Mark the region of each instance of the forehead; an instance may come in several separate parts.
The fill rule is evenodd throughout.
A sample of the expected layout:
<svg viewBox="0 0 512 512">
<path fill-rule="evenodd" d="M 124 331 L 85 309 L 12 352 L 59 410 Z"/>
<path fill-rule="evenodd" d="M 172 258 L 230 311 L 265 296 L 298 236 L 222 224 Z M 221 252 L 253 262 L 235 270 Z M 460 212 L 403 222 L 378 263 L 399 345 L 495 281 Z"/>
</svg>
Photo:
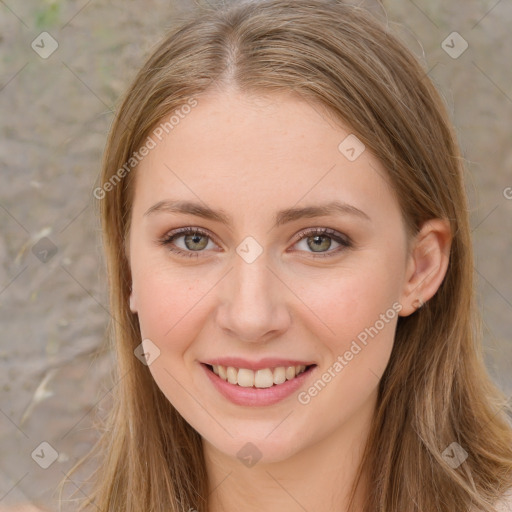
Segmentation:
<svg viewBox="0 0 512 512">
<path fill-rule="evenodd" d="M 155 144 L 136 169 L 136 202 L 148 208 L 158 201 L 173 198 L 199 200 L 233 211 L 247 210 L 256 213 L 296 204 L 338 199 L 348 202 L 361 209 L 378 211 L 380 207 L 397 208 L 383 166 L 355 136 L 348 125 L 334 122 L 323 109 L 293 94 L 249 95 L 234 90 L 199 96 L 194 107 L 186 110 L 170 124 L 157 126 L 150 135 Z"/>
</svg>

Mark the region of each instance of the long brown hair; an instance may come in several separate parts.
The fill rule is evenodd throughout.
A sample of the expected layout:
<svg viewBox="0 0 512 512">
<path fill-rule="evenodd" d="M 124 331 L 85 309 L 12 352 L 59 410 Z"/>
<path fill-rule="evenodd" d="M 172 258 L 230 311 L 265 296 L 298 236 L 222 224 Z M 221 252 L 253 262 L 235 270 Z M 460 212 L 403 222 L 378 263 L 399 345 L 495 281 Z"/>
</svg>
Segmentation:
<svg viewBox="0 0 512 512">
<path fill-rule="evenodd" d="M 412 236 L 428 218 L 448 218 L 453 236 L 448 271 L 437 293 L 414 314 L 399 318 L 391 358 L 379 384 L 377 408 L 358 476 L 368 475 L 364 512 L 448 512 L 469 510 L 471 506 L 487 512 L 512 483 L 512 430 L 507 414 L 506 396 L 491 382 L 483 362 L 480 326 L 474 298 L 473 261 L 467 202 L 463 182 L 464 164 L 445 104 L 421 65 L 384 24 L 364 9 L 332 0 L 245 0 L 198 7 L 173 28 L 143 66 L 128 89 L 117 112 L 105 150 L 101 182 L 95 194 L 99 202 L 109 278 L 111 314 L 111 339 L 117 355 L 118 372 L 114 403 L 96 451 L 102 459 L 94 478 L 94 488 L 80 509 L 120 512 L 208 511 L 208 487 L 201 438 L 158 389 L 147 368 L 134 357 L 134 348 L 141 343 L 138 318 L 129 311 L 130 267 L 125 244 L 129 229 L 136 162 L 130 160 L 157 125 L 195 100 L 200 102 L 202 93 L 213 87 L 235 86 L 246 92 L 294 91 L 313 104 L 323 107 L 331 118 L 345 123 L 385 166 Z M 469 456 L 458 468 L 452 468 L 443 453 L 455 447 L 464 449 Z"/>
</svg>

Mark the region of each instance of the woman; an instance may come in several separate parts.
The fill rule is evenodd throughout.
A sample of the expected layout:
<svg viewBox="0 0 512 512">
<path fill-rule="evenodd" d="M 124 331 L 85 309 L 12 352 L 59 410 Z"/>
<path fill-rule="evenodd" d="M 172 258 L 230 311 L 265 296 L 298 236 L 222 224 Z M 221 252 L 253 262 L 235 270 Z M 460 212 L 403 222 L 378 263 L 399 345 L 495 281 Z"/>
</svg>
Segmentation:
<svg viewBox="0 0 512 512">
<path fill-rule="evenodd" d="M 402 44 L 364 9 L 328 0 L 242 1 L 198 10 L 167 36 L 136 76 L 119 109 L 108 140 L 101 180 L 93 195 L 99 200 L 110 281 L 112 330 L 119 366 L 115 403 L 97 451 L 104 457 L 82 509 L 141 511 L 316 510 L 370 512 L 500 510 L 512 485 L 512 431 L 503 394 L 492 384 L 482 360 L 473 293 L 472 248 L 463 179 L 463 163 L 444 103 L 423 69 Z"/>
</svg>

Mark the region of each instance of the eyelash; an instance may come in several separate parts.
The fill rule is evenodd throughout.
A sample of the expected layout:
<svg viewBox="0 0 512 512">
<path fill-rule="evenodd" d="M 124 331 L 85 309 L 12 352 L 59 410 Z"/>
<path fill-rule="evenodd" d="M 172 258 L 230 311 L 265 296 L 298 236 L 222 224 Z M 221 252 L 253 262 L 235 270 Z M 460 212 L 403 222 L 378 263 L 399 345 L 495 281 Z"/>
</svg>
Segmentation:
<svg viewBox="0 0 512 512">
<path fill-rule="evenodd" d="M 353 247 L 353 244 L 349 237 L 333 230 L 329 228 L 308 228 L 295 236 L 293 240 L 293 246 L 303 239 L 308 237 L 322 235 L 332 239 L 341 245 L 339 248 L 323 253 L 317 253 L 311 252 L 314 258 L 332 257 L 345 249 Z M 177 238 L 191 234 L 204 236 L 210 239 L 215 243 L 217 243 L 210 233 L 200 228 L 190 227 L 186 227 L 175 230 L 167 234 L 162 238 L 158 240 L 159 244 L 166 247 L 172 252 L 180 256 L 191 257 L 199 257 L 199 253 L 204 252 L 204 250 L 198 251 L 185 251 L 172 245 L 172 242 Z"/>
</svg>

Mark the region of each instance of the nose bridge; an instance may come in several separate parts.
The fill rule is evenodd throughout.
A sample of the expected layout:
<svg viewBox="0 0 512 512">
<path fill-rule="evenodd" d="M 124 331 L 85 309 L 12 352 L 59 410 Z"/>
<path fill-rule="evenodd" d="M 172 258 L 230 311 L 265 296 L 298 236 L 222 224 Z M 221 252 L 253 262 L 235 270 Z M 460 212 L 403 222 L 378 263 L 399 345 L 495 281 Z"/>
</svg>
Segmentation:
<svg viewBox="0 0 512 512">
<path fill-rule="evenodd" d="M 288 326 L 290 320 L 286 305 L 286 298 L 283 286 L 268 267 L 268 260 L 264 253 L 250 263 L 237 254 L 234 258 L 233 263 L 234 268 L 228 275 L 223 291 L 221 304 L 219 305 L 218 320 L 220 327 L 231 332 L 233 336 L 242 341 L 260 341 L 285 330 Z"/>
</svg>

